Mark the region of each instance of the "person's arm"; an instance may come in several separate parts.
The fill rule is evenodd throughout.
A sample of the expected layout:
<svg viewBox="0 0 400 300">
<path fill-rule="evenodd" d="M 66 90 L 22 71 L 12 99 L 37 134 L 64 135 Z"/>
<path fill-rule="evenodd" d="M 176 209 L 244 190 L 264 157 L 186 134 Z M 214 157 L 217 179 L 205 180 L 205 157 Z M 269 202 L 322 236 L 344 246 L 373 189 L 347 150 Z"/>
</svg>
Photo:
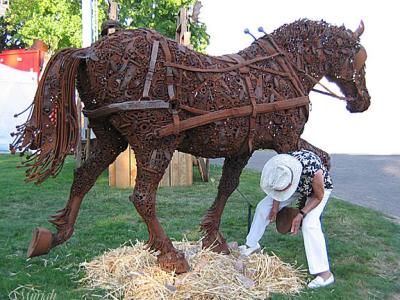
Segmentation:
<svg viewBox="0 0 400 300">
<path fill-rule="evenodd" d="M 276 219 L 277 214 L 279 210 L 279 208 L 280 202 L 279 202 L 275 200 L 273 200 L 273 202 L 271 210 L 268 217 L 270 221 L 270 222 L 274 222 Z"/>
<path fill-rule="evenodd" d="M 318 206 L 321 201 L 322 201 L 324 194 L 324 179 L 323 172 L 320 168 L 314 175 L 312 183 L 313 190 L 313 194 L 310 199 L 302 210 L 303 214 L 299 213 L 293 220 L 292 223 L 291 232 L 294 236 L 295 235 L 297 234 L 300 227 L 301 222 L 304 216 L 317 206 Z"/>
</svg>

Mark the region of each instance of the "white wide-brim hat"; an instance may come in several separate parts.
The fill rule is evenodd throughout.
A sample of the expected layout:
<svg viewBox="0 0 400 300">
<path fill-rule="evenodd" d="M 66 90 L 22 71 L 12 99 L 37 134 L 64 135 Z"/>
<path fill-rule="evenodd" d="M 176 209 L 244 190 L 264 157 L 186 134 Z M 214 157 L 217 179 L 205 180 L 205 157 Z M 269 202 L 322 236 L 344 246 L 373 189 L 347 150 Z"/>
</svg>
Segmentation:
<svg viewBox="0 0 400 300">
<path fill-rule="evenodd" d="M 267 161 L 267 162 L 263 168 L 260 183 L 261 188 L 263 191 L 274 199 L 281 202 L 290 198 L 297 189 L 302 171 L 302 165 L 297 159 L 290 155 L 286 154 L 278 154 Z"/>
</svg>

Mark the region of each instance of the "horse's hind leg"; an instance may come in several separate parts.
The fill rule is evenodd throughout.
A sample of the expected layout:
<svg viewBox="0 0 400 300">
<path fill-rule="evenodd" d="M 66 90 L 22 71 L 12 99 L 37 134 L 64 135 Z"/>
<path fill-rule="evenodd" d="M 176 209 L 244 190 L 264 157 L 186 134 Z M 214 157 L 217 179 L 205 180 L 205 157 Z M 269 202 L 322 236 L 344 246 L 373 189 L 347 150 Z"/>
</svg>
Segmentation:
<svg viewBox="0 0 400 300">
<path fill-rule="evenodd" d="M 138 212 L 140 214 L 147 226 L 149 234 L 149 239 L 146 246 L 151 250 L 159 251 L 158 262 L 161 268 L 166 271 L 174 271 L 177 273 L 183 273 L 189 271 L 189 266 L 183 254 L 179 252 L 173 247 L 172 243 L 165 233 L 161 225 L 156 216 L 155 208 L 156 200 L 156 191 L 164 173 L 171 159 L 174 149 L 166 149 L 164 144 L 162 149 L 157 147 L 143 151 L 139 149 L 134 149 L 137 162 L 137 176 L 134 191 L 130 198 Z"/>
<path fill-rule="evenodd" d="M 218 252 L 229 253 L 229 250 L 225 240 L 219 230 L 221 218 L 226 202 L 239 183 L 239 178 L 242 171 L 251 156 L 248 152 L 239 156 L 226 158 L 224 162 L 222 176 L 219 183 L 217 196 L 214 202 L 203 219 L 201 225 L 201 229 L 207 234 L 203 239 L 202 244 L 203 248 L 211 248 L 213 251 Z"/>
<path fill-rule="evenodd" d="M 108 165 L 112 163 L 121 152 L 127 148 L 127 142 L 108 123 L 98 124 L 94 123 L 93 127 L 97 140 L 96 144 L 92 147 L 90 156 L 81 166 L 75 170 L 73 182 L 71 187 L 69 199 L 65 207 L 55 215 L 49 221 L 57 227 L 57 232 L 51 235 L 47 229 L 37 229 L 31 243 L 28 253 L 29 257 L 37 256 L 45 254 L 52 248 L 68 240 L 72 235 L 74 230 L 74 226 L 80 207 L 80 205 L 84 197 L 94 184 L 98 177 Z"/>
</svg>

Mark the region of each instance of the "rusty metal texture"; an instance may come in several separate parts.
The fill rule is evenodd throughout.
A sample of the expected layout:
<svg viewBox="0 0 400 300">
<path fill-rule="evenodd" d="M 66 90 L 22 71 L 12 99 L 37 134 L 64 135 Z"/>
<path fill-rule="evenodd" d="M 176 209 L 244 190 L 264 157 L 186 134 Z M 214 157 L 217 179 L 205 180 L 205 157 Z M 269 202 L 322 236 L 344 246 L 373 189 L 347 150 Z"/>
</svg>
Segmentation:
<svg viewBox="0 0 400 300">
<path fill-rule="evenodd" d="M 90 47 L 83 49 L 66 49 L 56 54 L 48 64 L 35 97 L 32 113 L 28 121 L 18 128 L 15 141 L 11 147 L 13 151 L 34 151 L 26 163 L 28 180 L 40 182 L 58 173 L 67 154 L 75 152 L 78 133 L 77 114 L 74 95 L 76 77 L 78 90 L 97 141 L 88 160 L 75 172 L 70 197 L 65 208 L 50 219 L 57 229 L 50 239 L 46 229 L 41 228 L 33 238 L 29 252 L 31 256 L 44 254 L 48 249 L 64 242 L 72 235 L 81 201 L 104 169 L 130 144 L 136 155 L 137 171 L 136 185 L 130 199 L 147 225 L 149 232 L 148 247 L 160 253 L 158 260 L 162 268 L 180 273 L 187 271 L 189 267 L 183 255 L 176 251 L 156 217 L 155 208 L 157 187 L 175 150 L 203 157 L 226 157 L 215 201 L 201 222 L 201 227 L 205 234 L 203 245 L 219 252 L 230 252 L 219 229 L 222 213 L 227 199 L 238 185 L 240 173 L 255 149 L 273 149 L 280 153 L 300 149 L 315 151 L 329 167 L 329 155 L 300 137 L 308 118 L 308 94 L 324 76 L 339 86 L 345 97 L 336 97 L 347 101 L 347 109 L 351 112 L 361 112 L 369 108 L 370 100 L 365 80 L 365 68 L 366 52 L 359 42 L 364 26 L 353 32 L 343 27 L 333 26 L 323 21 L 303 20 L 285 25 L 253 42 L 250 46 L 236 54 L 212 57 L 191 50 L 151 30 L 146 29 L 118 30 L 110 35 L 106 35 Z"/>
</svg>

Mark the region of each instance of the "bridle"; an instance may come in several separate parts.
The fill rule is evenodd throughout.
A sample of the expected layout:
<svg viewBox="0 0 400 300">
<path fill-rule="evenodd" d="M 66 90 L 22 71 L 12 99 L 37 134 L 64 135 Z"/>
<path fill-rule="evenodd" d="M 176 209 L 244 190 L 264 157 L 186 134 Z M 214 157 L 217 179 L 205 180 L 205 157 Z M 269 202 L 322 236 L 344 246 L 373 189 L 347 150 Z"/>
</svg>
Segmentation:
<svg viewBox="0 0 400 300">
<path fill-rule="evenodd" d="M 264 32 L 266 37 L 270 42 L 277 53 L 281 55 L 289 68 L 289 72 L 295 80 L 291 83 L 297 83 L 297 86 L 300 86 L 303 91 L 304 87 L 299 80 L 293 71 L 296 70 L 301 73 L 305 75 L 314 85 L 318 85 L 322 87 L 325 91 L 319 89 L 313 88 L 310 90 L 312 91 L 344 101 L 356 101 L 353 97 L 340 96 L 331 90 L 325 85 L 305 71 L 298 68 L 297 65 L 293 64 L 284 51 L 283 52 L 274 40 L 272 36 Z M 363 66 L 366 59 L 366 51 L 362 46 L 359 51 L 356 53 L 354 61 L 354 69 L 353 73 L 355 73 L 362 69 Z M 257 40 L 258 45 L 268 52 L 271 50 L 265 42 L 261 40 Z"/>
<path fill-rule="evenodd" d="M 341 100 L 346 101 L 354 101 L 356 100 L 352 97 L 339 96 L 334 92 L 330 90 L 327 86 L 318 81 L 313 77 L 310 75 L 306 73 L 305 74 L 306 76 L 313 81 L 314 84 L 317 85 L 321 86 L 325 91 L 317 89 L 318 88 L 312 88 L 311 91 L 315 92 L 328 96 Z"/>
<path fill-rule="evenodd" d="M 322 87 L 325 91 L 316 88 L 312 88 L 311 91 L 319 93 L 328 96 L 341 100 L 349 102 L 357 100 L 352 97 L 340 96 L 331 90 L 314 77 L 309 74 L 304 70 L 299 69 L 298 66 L 291 62 L 285 54 L 277 45 L 273 39 L 272 36 L 262 31 L 272 43 L 278 51 L 278 52 L 284 56 L 286 60 L 293 70 L 293 68 L 304 75 L 309 79 L 310 79 L 313 85 L 318 85 Z M 367 54 L 365 48 L 361 46 L 357 53 L 355 54 L 353 66 L 354 66 L 353 77 L 354 77 L 363 69 L 365 62 L 367 58 Z M 364 23 L 361 21 L 359 26 L 356 31 L 351 36 L 357 39 L 362 35 L 364 29 Z"/>
<path fill-rule="evenodd" d="M 296 66 L 292 64 L 293 67 L 297 69 L 300 73 L 304 74 L 308 79 L 310 79 L 313 84 L 314 85 L 318 85 L 322 87 L 325 91 L 316 88 L 312 88 L 311 91 L 319 93 L 328 96 L 341 100 L 346 101 L 355 101 L 356 99 L 352 97 L 339 96 L 325 85 L 318 80 L 314 77 L 309 74 L 305 71 L 300 69 Z M 354 63 L 353 77 L 355 77 L 358 72 L 362 69 L 366 60 L 367 55 L 365 50 L 362 46 L 355 56 Z"/>
</svg>

